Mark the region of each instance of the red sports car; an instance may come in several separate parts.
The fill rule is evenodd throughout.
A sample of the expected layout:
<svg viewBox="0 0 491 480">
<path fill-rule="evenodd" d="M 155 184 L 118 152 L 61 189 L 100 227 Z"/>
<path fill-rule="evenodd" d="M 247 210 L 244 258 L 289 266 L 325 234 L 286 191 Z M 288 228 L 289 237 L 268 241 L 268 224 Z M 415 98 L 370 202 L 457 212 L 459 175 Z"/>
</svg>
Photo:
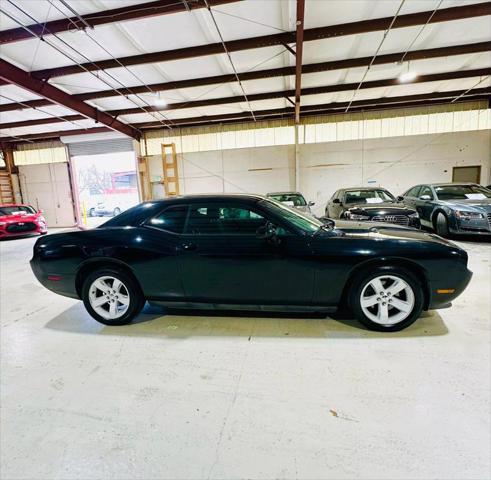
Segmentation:
<svg viewBox="0 0 491 480">
<path fill-rule="evenodd" d="M 47 226 L 46 221 L 42 214 L 42 210 L 37 211 L 32 206 L 21 204 L 7 204 L 5 205 L 0 205 L 0 239 L 5 238 L 35 234 L 40 234 L 42 235 L 47 233 Z"/>
</svg>

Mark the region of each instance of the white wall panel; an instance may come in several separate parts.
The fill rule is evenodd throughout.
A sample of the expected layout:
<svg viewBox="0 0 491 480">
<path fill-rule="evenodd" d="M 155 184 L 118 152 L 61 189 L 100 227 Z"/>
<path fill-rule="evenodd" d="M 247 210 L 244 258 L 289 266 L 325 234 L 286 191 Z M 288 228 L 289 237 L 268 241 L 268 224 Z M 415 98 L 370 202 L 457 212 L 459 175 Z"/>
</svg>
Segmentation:
<svg viewBox="0 0 491 480">
<path fill-rule="evenodd" d="M 67 163 L 53 163 L 49 164 L 29 165 L 19 165 L 19 177 L 23 201 L 43 210 L 46 219 L 49 227 L 71 227 L 75 225 L 75 220 L 73 206 L 73 201 Z"/>
<path fill-rule="evenodd" d="M 300 184 L 302 192 L 311 200 L 316 201 L 316 212 L 321 213 L 327 200 L 337 188 L 362 185 L 379 185 L 387 188 L 395 194 L 400 194 L 412 185 L 427 182 L 444 182 L 452 180 L 452 170 L 453 166 L 474 165 L 481 165 L 481 180 L 484 184 L 491 182 L 491 130 L 426 135 L 419 135 L 316 144 L 301 145 L 301 159 Z"/>
</svg>

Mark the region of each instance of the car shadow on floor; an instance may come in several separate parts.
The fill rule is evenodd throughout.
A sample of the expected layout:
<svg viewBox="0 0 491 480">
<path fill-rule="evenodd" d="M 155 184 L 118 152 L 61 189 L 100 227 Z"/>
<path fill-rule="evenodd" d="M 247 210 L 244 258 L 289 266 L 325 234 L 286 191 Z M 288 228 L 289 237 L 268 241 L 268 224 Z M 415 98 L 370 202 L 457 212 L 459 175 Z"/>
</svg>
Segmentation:
<svg viewBox="0 0 491 480">
<path fill-rule="evenodd" d="M 401 338 L 446 335 L 448 331 L 439 313 L 435 311 L 426 312 L 411 326 L 403 331 L 390 333 L 369 331 L 354 319 L 333 315 L 327 318 L 323 315 L 310 313 L 306 314 L 225 311 L 171 310 L 148 304 L 136 320 L 129 325 L 111 327 L 100 324 L 91 318 L 85 310 L 82 303 L 78 303 L 51 320 L 46 324 L 46 328 L 81 334 L 97 334 L 123 336 L 170 338 L 174 339 L 194 337 L 244 337 L 249 340 L 255 337 L 276 337 L 319 338 L 357 338 L 396 337 Z"/>
</svg>

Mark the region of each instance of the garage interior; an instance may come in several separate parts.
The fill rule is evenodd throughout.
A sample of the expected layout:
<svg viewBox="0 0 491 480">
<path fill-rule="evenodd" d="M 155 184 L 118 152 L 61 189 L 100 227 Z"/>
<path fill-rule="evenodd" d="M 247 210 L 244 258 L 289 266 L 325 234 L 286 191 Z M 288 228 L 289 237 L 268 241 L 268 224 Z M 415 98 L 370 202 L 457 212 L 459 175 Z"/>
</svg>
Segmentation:
<svg viewBox="0 0 491 480">
<path fill-rule="evenodd" d="M 468 0 L 3 0 L 0 5 L 0 204 L 27 204 L 44 213 L 50 234 L 74 228 L 92 229 L 139 202 L 191 194 L 302 192 L 316 216 L 322 216 L 327 202 L 339 188 L 381 186 L 397 196 L 417 184 L 444 182 L 491 184 L 491 1 Z M 393 334 L 368 331 L 352 318 L 334 315 L 175 311 L 147 305 L 134 324 L 117 327 L 103 326 L 89 317 L 80 301 L 51 294 L 38 283 L 29 266 L 36 236 L 0 241 L 1 386 L 0 473 L 1 479 L 485 479 L 491 477 L 491 245 L 488 237 L 452 239 L 468 252 L 472 283 L 449 309 L 427 312 L 410 328 Z"/>
</svg>

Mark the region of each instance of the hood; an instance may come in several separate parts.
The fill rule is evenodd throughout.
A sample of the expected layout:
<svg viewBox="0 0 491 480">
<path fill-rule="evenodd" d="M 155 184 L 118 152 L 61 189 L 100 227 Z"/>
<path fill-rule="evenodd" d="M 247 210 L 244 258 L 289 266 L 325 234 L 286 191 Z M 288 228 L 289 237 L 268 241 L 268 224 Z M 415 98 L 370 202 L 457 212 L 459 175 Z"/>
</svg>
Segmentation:
<svg viewBox="0 0 491 480">
<path fill-rule="evenodd" d="M 483 200 L 469 199 L 464 200 L 462 199 L 457 200 L 441 201 L 442 204 L 454 208 L 461 210 L 472 211 L 480 213 L 491 213 L 491 199 L 481 199 Z"/>
<path fill-rule="evenodd" d="M 0 216 L 0 221 L 3 222 L 11 223 L 24 222 L 34 221 L 40 218 L 41 215 L 38 213 L 30 214 L 22 212 L 21 212 L 9 215 Z"/>
<path fill-rule="evenodd" d="M 421 241 L 443 244 L 449 246 L 457 247 L 455 244 L 440 237 L 434 234 L 411 228 L 391 224 L 376 222 L 358 222 L 342 220 L 335 220 L 335 229 L 345 235 L 356 237 L 362 236 L 369 238 L 380 239 L 389 238 L 402 240 Z"/>
<path fill-rule="evenodd" d="M 406 206 L 402 204 L 398 204 L 394 202 L 383 202 L 385 203 L 367 204 L 357 204 L 350 206 L 347 210 L 351 212 L 356 214 L 381 215 L 408 215 L 416 212 L 415 210 Z"/>
</svg>

